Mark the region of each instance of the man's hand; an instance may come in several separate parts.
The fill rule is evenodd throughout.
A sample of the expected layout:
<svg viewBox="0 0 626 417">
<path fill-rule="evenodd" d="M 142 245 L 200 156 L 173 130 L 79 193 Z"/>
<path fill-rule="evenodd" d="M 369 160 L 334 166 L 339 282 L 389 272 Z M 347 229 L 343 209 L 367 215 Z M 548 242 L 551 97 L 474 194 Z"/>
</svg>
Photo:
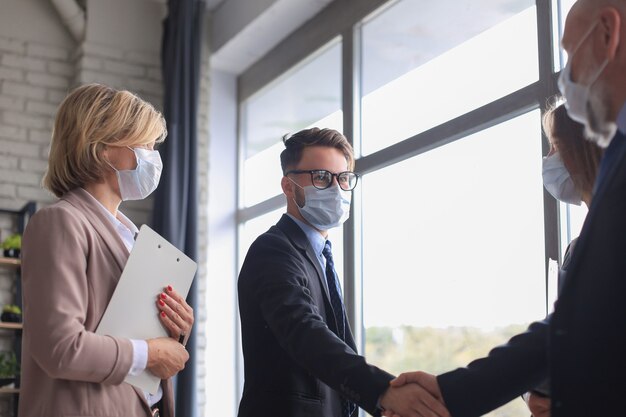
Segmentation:
<svg viewBox="0 0 626 417">
<path fill-rule="evenodd" d="M 190 357 L 184 346 L 173 339 L 168 337 L 164 337 L 147 340 L 148 346 L 148 356 L 147 369 L 161 379 L 167 379 L 176 374 L 184 368 L 185 364 Z"/>
<path fill-rule="evenodd" d="M 417 371 L 418 372 L 404 373 L 390 382 L 391 387 L 387 391 L 381 398 L 381 405 L 386 411 L 382 414 L 386 417 L 416 417 L 420 416 L 427 417 L 435 416 L 446 417 L 451 417 L 448 411 L 445 407 L 437 381 L 435 376 L 423 372 Z"/>
<path fill-rule="evenodd" d="M 523 396 L 531 412 L 533 417 L 550 417 L 551 401 L 549 397 L 545 397 L 532 392 L 529 392 Z"/>
</svg>

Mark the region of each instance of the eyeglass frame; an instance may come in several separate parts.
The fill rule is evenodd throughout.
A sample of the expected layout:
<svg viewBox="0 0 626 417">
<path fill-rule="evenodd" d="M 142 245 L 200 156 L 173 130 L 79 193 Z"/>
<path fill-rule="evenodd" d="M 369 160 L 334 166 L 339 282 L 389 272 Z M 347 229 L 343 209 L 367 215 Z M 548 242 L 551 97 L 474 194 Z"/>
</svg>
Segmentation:
<svg viewBox="0 0 626 417">
<path fill-rule="evenodd" d="M 332 186 L 333 182 L 333 178 L 336 178 L 338 186 L 344 191 L 353 191 L 358 183 L 359 176 L 360 175 L 352 171 L 345 171 L 337 173 L 333 173 L 330 171 L 322 169 L 317 169 L 313 170 L 290 170 L 284 173 L 285 177 L 291 174 L 304 174 L 308 173 L 311 177 L 311 182 L 313 186 L 317 189 L 322 190 L 326 189 Z M 316 185 L 313 177 L 314 173 L 318 173 L 323 172 L 327 173 L 331 175 L 331 180 L 327 186 L 322 188 Z M 347 190 L 342 187 L 338 177 L 343 174 L 354 174 L 355 182 L 353 187 Z"/>
</svg>

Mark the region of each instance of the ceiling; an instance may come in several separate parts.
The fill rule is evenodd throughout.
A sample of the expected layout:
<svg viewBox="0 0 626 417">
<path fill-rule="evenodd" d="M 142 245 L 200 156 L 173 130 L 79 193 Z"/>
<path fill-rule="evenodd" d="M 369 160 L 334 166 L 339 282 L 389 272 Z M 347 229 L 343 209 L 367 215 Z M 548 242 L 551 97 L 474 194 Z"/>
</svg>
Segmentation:
<svg viewBox="0 0 626 417">
<path fill-rule="evenodd" d="M 211 15 L 210 39 L 212 52 L 211 61 L 212 67 L 236 74 L 240 74 L 282 41 L 291 33 L 335 0 L 205 0 L 207 12 Z M 151 0 L 162 5 L 167 4 L 167 0 Z"/>
<path fill-rule="evenodd" d="M 262 57 L 295 30 L 330 4 L 334 0 L 208 0 L 210 5 L 214 5 L 212 16 L 211 32 L 210 37 L 212 54 L 211 59 L 211 67 L 224 71 L 236 74 L 240 74 Z"/>
</svg>

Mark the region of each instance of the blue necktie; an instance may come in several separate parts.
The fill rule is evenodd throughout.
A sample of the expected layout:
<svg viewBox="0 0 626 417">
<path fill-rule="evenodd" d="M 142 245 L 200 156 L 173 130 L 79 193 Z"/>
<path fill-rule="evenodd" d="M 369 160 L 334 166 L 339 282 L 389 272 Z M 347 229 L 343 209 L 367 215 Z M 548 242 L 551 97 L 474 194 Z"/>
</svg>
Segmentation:
<svg viewBox="0 0 626 417">
<path fill-rule="evenodd" d="M 337 324 L 335 332 L 340 339 L 344 341 L 346 340 L 346 317 L 339 283 L 335 269 L 332 254 L 332 246 L 330 241 L 326 240 L 322 253 L 326 260 L 326 271 L 325 271 L 333 313 Z M 356 408 L 356 405 L 350 401 L 342 397 L 342 417 L 350 417 Z"/>
<path fill-rule="evenodd" d="M 331 303 L 335 319 L 337 325 L 336 329 L 336 333 L 339 338 L 345 341 L 345 317 L 343 304 L 340 287 L 335 270 L 332 254 L 332 246 L 330 241 L 326 240 L 324 248 L 322 253 L 326 260 L 326 271 L 325 271 Z"/>
</svg>

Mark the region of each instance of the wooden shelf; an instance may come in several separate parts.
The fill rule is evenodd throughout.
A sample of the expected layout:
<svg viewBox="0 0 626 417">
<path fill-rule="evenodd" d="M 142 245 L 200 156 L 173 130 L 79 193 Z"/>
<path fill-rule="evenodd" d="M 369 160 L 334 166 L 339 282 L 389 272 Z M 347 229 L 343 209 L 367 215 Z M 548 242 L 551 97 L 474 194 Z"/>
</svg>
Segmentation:
<svg viewBox="0 0 626 417">
<path fill-rule="evenodd" d="M 0 395 L 3 394 L 19 394 L 20 391 L 19 388 L 0 388 Z"/>
<path fill-rule="evenodd" d="M 10 266 L 17 267 L 21 265 L 21 259 L 17 258 L 0 257 L 0 265 Z"/>
<path fill-rule="evenodd" d="M 0 321 L 0 329 L 4 329 L 19 330 L 23 329 L 23 323 L 3 322 Z"/>
</svg>

